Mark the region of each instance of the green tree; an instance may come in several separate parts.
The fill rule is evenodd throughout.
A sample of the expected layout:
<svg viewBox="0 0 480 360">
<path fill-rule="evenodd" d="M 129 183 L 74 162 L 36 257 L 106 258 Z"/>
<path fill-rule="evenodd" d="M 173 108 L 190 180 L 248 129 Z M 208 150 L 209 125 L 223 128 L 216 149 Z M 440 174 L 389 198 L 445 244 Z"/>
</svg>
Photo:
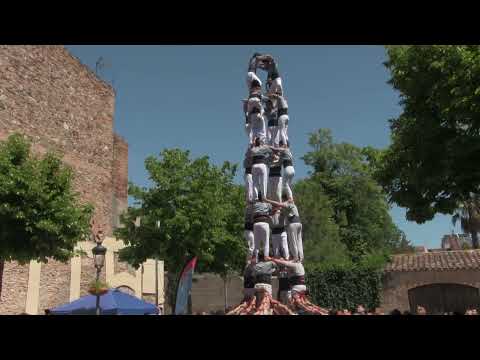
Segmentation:
<svg viewBox="0 0 480 360">
<path fill-rule="evenodd" d="M 347 254 L 347 250 L 345 246 L 341 241 L 339 233 L 339 228 L 334 219 L 334 213 L 332 203 L 325 193 L 321 184 L 310 179 L 297 181 L 294 188 L 295 200 L 302 218 L 303 232 L 303 240 L 305 259 L 306 264 L 312 264 L 321 263 L 326 264 L 330 263 L 335 264 L 348 262 L 349 258 Z"/>
<path fill-rule="evenodd" d="M 452 217 L 452 222 L 454 226 L 459 222 L 463 231 L 470 234 L 472 239 L 472 246 L 475 250 L 479 248 L 478 233 L 480 230 L 480 200 L 479 195 L 471 194 L 471 198 L 467 201 L 462 202 Z"/>
<path fill-rule="evenodd" d="M 385 194 L 373 177 L 374 167 L 373 162 L 380 157 L 380 152 L 372 148 L 360 148 L 348 143 L 334 143 L 330 130 L 326 129 L 321 129 L 310 135 L 309 144 L 313 149 L 303 157 L 306 164 L 313 168 L 309 178 L 305 180 L 305 184 L 300 183 L 300 191 L 296 194 L 297 200 L 302 209 L 302 215 L 304 219 L 306 244 L 312 240 L 315 244 L 330 243 L 336 247 L 336 236 L 343 245 L 350 260 L 357 262 L 371 256 L 391 251 L 399 245 L 402 234 L 393 222 L 389 214 L 389 207 Z M 324 235 L 318 230 L 314 230 L 319 236 L 311 235 L 311 228 L 323 229 Z M 342 251 L 342 247 L 337 248 Z"/>
<path fill-rule="evenodd" d="M 391 74 L 390 84 L 399 92 L 402 112 L 397 118 L 390 120 L 391 135 L 392 143 L 381 157 L 376 177 L 383 186 L 391 201 L 406 209 L 407 219 L 422 223 L 432 219 L 436 213 L 451 214 L 463 203 L 469 200 L 470 193 L 480 193 L 480 171 L 476 163 L 480 153 L 480 50 L 479 45 L 461 46 L 436 46 L 386 46 L 388 58 L 385 64 Z"/>
<path fill-rule="evenodd" d="M 403 232 L 401 234 L 401 239 L 399 243 L 398 242 L 398 246 L 394 247 L 392 252 L 395 254 L 403 254 L 412 253 L 414 252 L 414 248 Z"/>
<path fill-rule="evenodd" d="M 61 159 L 53 153 L 47 153 L 44 157 L 39 158 L 31 154 L 31 145 L 22 135 L 14 134 L 5 141 L 0 143 L 0 262 L 7 261 L 17 261 L 23 264 L 33 260 L 47 262 L 48 258 L 64 262 L 74 255 L 76 243 L 90 234 L 90 221 L 94 207 L 88 204 L 80 205 L 77 194 L 72 189 L 73 173 L 70 168 L 62 164 Z"/>
<path fill-rule="evenodd" d="M 122 259 L 137 267 L 148 258 L 154 257 L 164 260 L 168 276 L 167 285 L 167 300 L 173 307 L 174 297 L 174 286 L 179 272 L 187 259 L 194 255 L 198 257 L 197 272 L 213 272 L 225 276 L 230 271 L 241 271 L 246 254 L 246 248 L 243 237 L 244 199 L 241 187 L 232 183 L 237 167 L 226 161 L 220 168 L 211 164 L 207 156 L 192 160 L 189 156 L 189 152 L 178 149 L 168 149 L 161 152 L 159 157 L 150 156 L 144 161 L 153 186 L 146 188 L 142 188 L 130 183 L 129 193 L 134 199 L 134 204 L 120 219 L 124 226 L 116 231 L 116 235 L 124 240 L 127 246 L 119 253 Z M 141 226 L 135 229 L 134 222 L 137 216 L 141 216 Z"/>
</svg>

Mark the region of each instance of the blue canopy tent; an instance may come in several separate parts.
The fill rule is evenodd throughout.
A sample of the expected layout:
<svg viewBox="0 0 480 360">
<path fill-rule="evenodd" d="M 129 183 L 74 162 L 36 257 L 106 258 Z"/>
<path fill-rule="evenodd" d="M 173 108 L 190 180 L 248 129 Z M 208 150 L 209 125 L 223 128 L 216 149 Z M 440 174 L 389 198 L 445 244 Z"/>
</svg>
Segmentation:
<svg viewBox="0 0 480 360">
<path fill-rule="evenodd" d="M 135 297 L 117 290 L 110 290 L 105 294 L 100 297 L 100 306 L 102 315 L 149 315 L 158 314 L 158 309 L 153 305 Z M 54 315 L 96 315 L 96 296 L 92 295 L 87 295 L 67 304 L 49 310 L 48 313 Z"/>
</svg>

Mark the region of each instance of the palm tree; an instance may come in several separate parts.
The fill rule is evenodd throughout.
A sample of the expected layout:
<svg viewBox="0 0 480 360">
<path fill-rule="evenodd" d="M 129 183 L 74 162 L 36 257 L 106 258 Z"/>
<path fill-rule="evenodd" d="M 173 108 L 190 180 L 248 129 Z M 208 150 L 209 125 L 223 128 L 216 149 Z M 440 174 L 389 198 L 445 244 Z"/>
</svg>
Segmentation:
<svg viewBox="0 0 480 360">
<path fill-rule="evenodd" d="M 460 203 L 459 207 L 456 211 L 452 217 L 452 224 L 455 226 L 458 221 L 460 221 L 461 229 L 466 233 L 470 233 L 472 240 L 472 246 L 475 250 L 479 248 L 478 233 L 480 230 L 480 197 L 475 194 L 471 194 L 471 198 L 468 200 Z"/>
</svg>

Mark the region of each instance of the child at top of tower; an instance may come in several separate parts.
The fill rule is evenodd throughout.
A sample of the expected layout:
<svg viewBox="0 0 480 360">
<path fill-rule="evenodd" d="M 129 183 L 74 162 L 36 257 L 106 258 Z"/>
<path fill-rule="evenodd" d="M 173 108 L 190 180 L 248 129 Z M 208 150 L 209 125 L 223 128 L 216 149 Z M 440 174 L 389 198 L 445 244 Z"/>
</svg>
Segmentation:
<svg viewBox="0 0 480 360">
<path fill-rule="evenodd" d="M 249 63 L 246 81 L 249 92 L 248 98 L 243 100 L 243 110 L 245 117 L 245 128 L 247 135 L 249 138 L 249 143 L 252 143 L 253 139 L 258 136 L 266 138 L 266 129 L 264 117 L 264 109 L 262 105 L 262 101 L 264 98 L 262 94 L 262 83 L 260 79 L 256 74 L 256 70 L 258 63 L 258 59 L 259 53 L 255 53 L 250 60 Z"/>
<path fill-rule="evenodd" d="M 256 74 L 256 70 L 258 66 L 259 62 L 259 57 L 262 54 L 256 53 L 251 57 L 250 61 L 249 59 L 249 64 L 247 72 L 247 84 L 249 91 L 249 95 L 257 94 L 261 94 L 262 83 L 260 79 Z"/>
<path fill-rule="evenodd" d="M 273 57 L 273 56 L 267 54 L 263 55 L 257 55 L 258 66 L 263 70 L 267 71 L 267 93 L 275 93 L 283 96 L 283 91 L 282 80 L 279 73 L 277 64 Z"/>
</svg>

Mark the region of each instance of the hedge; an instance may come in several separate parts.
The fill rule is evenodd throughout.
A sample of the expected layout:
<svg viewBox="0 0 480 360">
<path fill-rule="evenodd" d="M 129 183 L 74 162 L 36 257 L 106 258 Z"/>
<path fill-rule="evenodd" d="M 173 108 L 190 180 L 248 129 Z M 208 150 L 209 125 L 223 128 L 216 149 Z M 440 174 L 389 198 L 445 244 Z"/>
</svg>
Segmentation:
<svg viewBox="0 0 480 360">
<path fill-rule="evenodd" d="M 382 288 L 382 269 L 374 265 L 358 265 L 350 264 L 348 265 L 333 265 L 326 267 L 319 267 L 311 269 L 307 269 L 306 276 L 306 282 L 313 302 L 323 307 L 334 309 L 347 309 L 354 310 L 358 304 L 362 304 L 369 309 L 373 309 L 380 305 L 380 295 Z"/>
</svg>

